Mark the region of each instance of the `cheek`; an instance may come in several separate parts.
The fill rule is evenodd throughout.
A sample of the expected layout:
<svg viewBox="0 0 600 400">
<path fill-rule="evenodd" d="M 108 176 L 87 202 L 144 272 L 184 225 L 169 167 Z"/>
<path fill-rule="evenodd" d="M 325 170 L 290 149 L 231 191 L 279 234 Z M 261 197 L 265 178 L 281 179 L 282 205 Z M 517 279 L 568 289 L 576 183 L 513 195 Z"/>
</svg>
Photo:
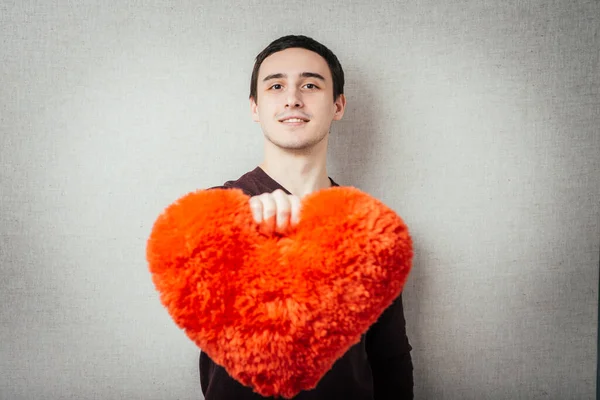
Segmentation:
<svg viewBox="0 0 600 400">
<path fill-rule="evenodd" d="M 259 108 L 259 114 L 262 116 L 272 116 L 275 112 L 276 114 L 276 108 L 272 100 L 273 99 L 264 99 Z"/>
<path fill-rule="evenodd" d="M 329 101 L 323 101 L 320 105 L 318 113 L 321 118 L 326 120 L 329 119 L 333 119 L 336 109 L 335 104 Z"/>
</svg>

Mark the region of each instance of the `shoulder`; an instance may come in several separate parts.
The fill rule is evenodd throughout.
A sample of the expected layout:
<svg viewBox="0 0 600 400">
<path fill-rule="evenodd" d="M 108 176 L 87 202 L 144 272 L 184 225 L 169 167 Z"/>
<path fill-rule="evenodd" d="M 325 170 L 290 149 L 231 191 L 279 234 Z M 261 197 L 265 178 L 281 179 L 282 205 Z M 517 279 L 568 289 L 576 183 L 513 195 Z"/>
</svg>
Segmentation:
<svg viewBox="0 0 600 400">
<path fill-rule="evenodd" d="M 253 196 L 261 194 L 266 190 L 261 186 L 262 180 L 256 169 L 251 171 L 247 172 L 238 178 L 234 180 L 229 180 L 225 182 L 219 186 L 212 187 L 209 189 L 238 189 L 242 190 L 245 194 L 249 196 Z"/>
<path fill-rule="evenodd" d="M 252 175 L 252 171 L 246 173 L 237 179 L 233 180 L 228 180 L 220 187 L 225 188 L 235 188 L 243 190 L 245 194 L 252 195 L 252 187 L 255 179 Z"/>
</svg>

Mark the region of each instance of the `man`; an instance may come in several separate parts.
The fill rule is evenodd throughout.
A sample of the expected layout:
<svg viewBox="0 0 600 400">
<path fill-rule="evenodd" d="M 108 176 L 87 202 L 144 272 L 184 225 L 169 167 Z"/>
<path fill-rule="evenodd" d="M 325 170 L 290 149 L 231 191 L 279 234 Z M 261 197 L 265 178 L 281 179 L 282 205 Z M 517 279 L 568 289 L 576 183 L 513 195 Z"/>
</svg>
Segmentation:
<svg viewBox="0 0 600 400">
<path fill-rule="evenodd" d="M 337 185 L 327 174 L 326 165 L 328 137 L 332 121 L 342 119 L 347 101 L 343 93 L 344 74 L 337 57 L 325 46 L 305 36 L 285 36 L 274 41 L 257 56 L 251 80 L 250 105 L 253 120 L 260 123 L 264 136 L 264 162 L 235 181 L 227 181 L 222 188 L 240 188 L 250 197 L 250 205 L 256 222 L 281 232 L 299 221 L 300 199 L 311 192 Z M 357 344 L 350 348 L 323 377 L 315 389 L 302 392 L 294 398 L 301 400 L 413 399 L 413 368 L 410 354 L 411 348 L 406 335 L 401 295 L 382 315 Z M 202 351 L 200 357 L 200 377 L 202 390 L 206 400 L 239 400 L 263 398 L 229 376 L 224 368 L 215 363 Z"/>
</svg>

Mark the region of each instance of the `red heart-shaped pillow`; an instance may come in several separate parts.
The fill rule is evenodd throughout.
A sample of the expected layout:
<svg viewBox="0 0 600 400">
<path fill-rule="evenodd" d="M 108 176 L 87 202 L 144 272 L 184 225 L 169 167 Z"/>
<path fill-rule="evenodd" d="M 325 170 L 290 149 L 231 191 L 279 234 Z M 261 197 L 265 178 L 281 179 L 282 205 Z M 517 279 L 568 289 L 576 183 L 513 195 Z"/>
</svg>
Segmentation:
<svg viewBox="0 0 600 400">
<path fill-rule="evenodd" d="M 404 222 L 394 212 L 379 201 L 355 188 L 333 187 L 312 193 L 303 199 L 300 222 L 286 234 L 265 234 L 254 221 L 248 203 L 249 197 L 237 189 L 202 190 L 188 194 L 169 206 L 155 222 L 147 247 L 147 258 L 152 277 L 163 303 L 174 320 L 199 347 L 234 378 L 263 396 L 281 396 L 289 398 L 304 390 L 312 389 L 338 358 L 350 348 L 400 293 L 410 271 L 412 258 L 412 242 Z"/>
</svg>

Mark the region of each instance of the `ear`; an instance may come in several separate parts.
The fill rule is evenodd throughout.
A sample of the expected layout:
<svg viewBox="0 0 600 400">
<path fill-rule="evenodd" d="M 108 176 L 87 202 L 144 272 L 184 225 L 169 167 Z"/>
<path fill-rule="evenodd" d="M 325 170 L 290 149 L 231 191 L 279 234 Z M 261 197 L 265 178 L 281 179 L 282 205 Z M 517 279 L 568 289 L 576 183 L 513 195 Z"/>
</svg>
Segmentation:
<svg viewBox="0 0 600 400">
<path fill-rule="evenodd" d="M 254 122 L 260 122 L 258 110 L 258 106 L 254 98 L 252 97 L 250 97 L 250 107 L 252 118 Z"/>
<path fill-rule="evenodd" d="M 341 120 L 344 114 L 346 103 L 346 99 L 344 95 L 345 94 L 340 94 L 334 103 L 335 111 L 334 115 L 333 120 Z"/>
</svg>

